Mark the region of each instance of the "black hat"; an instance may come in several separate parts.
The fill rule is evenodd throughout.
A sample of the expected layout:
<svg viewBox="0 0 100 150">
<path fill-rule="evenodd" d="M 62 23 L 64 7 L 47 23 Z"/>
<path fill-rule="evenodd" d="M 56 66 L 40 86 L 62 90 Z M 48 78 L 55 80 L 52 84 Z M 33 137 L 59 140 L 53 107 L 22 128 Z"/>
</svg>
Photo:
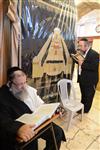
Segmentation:
<svg viewBox="0 0 100 150">
<path fill-rule="evenodd" d="M 24 72 L 22 69 L 16 66 L 9 68 L 7 72 L 7 76 L 8 80 L 11 80 L 12 78 L 12 76 L 14 72 L 19 70 L 23 72 Z"/>
<path fill-rule="evenodd" d="M 82 38 L 78 41 L 81 41 L 88 42 L 88 39 L 86 38 Z"/>
</svg>

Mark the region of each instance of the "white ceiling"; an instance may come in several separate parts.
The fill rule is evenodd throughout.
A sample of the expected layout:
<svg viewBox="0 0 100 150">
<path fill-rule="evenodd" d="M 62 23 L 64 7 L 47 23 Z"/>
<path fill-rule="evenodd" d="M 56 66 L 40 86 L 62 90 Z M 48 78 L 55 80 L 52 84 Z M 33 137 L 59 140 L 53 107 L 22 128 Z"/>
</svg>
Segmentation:
<svg viewBox="0 0 100 150">
<path fill-rule="evenodd" d="M 95 2 L 100 4 L 100 0 L 74 0 L 76 5 L 79 5 L 80 3 L 87 2 L 87 3 L 91 2 Z"/>
<path fill-rule="evenodd" d="M 100 0 L 75 0 L 77 7 L 78 20 L 83 16 L 92 11 L 96 9 L 99 9 L 100 11 Z"/>
</svg>

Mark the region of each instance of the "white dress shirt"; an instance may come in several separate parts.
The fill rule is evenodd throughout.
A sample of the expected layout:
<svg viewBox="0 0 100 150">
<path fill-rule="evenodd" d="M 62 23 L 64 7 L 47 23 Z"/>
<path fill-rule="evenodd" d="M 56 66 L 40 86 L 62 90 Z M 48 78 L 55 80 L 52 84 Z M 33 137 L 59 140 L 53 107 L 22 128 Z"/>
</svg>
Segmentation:
<svg viewBox="0 0 100 150">
<path fill-rule="evenodd" d="M 44 104 L 44 102 L 37 94 L 37 90 L 32 87 L 27 85 L 26 90 L 27 88 L 28 95 L 26 99 L 24 99 L 24 103 L 34 112 L 36 109 L 38 107 L 43 104 Z"/>
</svg>

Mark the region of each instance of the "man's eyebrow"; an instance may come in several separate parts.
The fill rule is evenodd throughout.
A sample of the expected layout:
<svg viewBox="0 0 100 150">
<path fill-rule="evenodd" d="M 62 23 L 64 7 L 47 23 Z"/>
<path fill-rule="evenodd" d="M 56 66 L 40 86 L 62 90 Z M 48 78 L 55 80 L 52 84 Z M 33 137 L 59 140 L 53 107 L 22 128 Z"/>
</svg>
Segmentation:
<svg viewBox="0 0 100 150">
<path fill-rule="evenodd" d="M 23 73 L 17 73 L 14 75 L 19 76 L 24 76 L 25 75 L 26 77 L 26 74 L 22 72 Z"/>
</svg>

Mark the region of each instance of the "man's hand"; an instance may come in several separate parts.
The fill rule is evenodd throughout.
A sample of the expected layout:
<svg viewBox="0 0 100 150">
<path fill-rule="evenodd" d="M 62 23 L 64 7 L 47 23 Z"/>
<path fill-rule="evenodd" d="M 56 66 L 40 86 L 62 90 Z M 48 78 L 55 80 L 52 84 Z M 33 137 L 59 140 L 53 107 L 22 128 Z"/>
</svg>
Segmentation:
<svg viewBox="0 0 100 150">
<path fill-rule="evenodd" d="M 26 142 L 32 138 L 34 135 L 35 137 L 36 132 L 34 131 L 33 130 L 34 125 L 28 125 L 24 124 L 26 125 L 21 126 L 18 131 L 17 134 L 17 141 L 22 142 Z"/>
<path fill-rule="evenodd" d="M 79 67 L 80 66 L 81 66 L 83 62 L 83 60 L 78 60 Z"/>
</svg>

